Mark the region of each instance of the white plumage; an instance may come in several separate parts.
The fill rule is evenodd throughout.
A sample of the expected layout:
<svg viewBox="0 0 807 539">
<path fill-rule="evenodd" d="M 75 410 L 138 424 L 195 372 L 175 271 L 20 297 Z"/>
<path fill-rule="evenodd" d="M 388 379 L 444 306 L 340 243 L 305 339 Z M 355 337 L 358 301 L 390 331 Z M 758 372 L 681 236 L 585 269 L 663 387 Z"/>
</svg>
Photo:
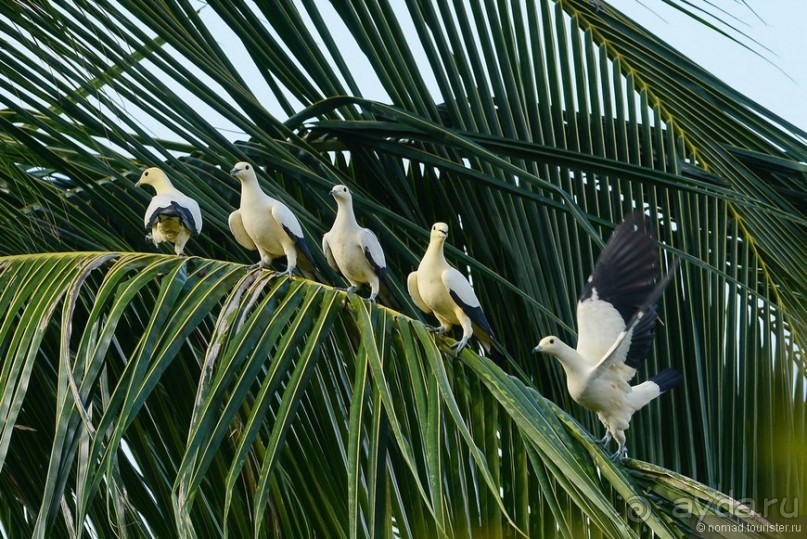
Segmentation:
<svg viewBox="0 0 807 539">
<path fill-rule="evenodd" d="M 370 301 L 375 302 L 382 280 L 389 289 L 387 278 L 387 266 L 382 248 L 376 236 L 371 230 L 362 227 L 357 223 L 353 209 L 352 196 L 348 188 L 343 185 L 337 185 L 330 192 L 337 202 L 337 214 L 331 230 L 323 236 L 322 245 L 323 252 L 328 263 L 332 268 L 338 271 L 347 279 L 351 286 L 347 289 L 347 293 L 353 293 L 363 284 L 368 284 L 371 288 Z"/>
<path fill-rule="evenodd" d="M 155 194 L 147 208 L 144 219 L 144 226 L 151 231 L 150 236 L 155 245 L 165 241 L 174 244 L 175 253 L 180 256 L 184 254 L 184 247 L 191 237 L 200 233 L 202 229 L 202 217 L 198 203 L 175 188 L 162 170 L 156 167 L 145 169 L 135 186 L 151 185 L 154 189 Z"/>
<path fill-rule="evenodd" d="M 275 276 L 291 275 L 297 266 L 298 258 L 305 261 L 308 266 L 313 268 L 313 258 L 304 237 L 302 228 L 296 217 L 286 205 L 264 193 L 258 182 L 254 167 L 247 162 L 238 162 L 230 173 L 241 182 L 241 199 L 239 209 L 229 215 L 229 227 L 237 242 L 244 247 L 251 250 L 258 250 L 261 259 L 256 266 L 266 268 L 270 266 L 274 258 L 285 256 L 287 260 L 287 269 Z"/>
<path fill-rule="evenodd" d="M 437 222 L 431 229 L 429 246 L 416 271 L 408 276 L 407 285 L 410 296 L 416 305 L 426 313 L 433 313 L 440 323 L 439 327 L 429 329 L 443 334 L 455 325 L 460 325 L 463 330 L 462 338 L 454 345 L 457 355 L 465 347 L 470 337 L 476 334 L 485 349 L 498 364 L 502 365 L 503 357 L 492 347 L 493 331 L 483 312 L 479 301 L 471 285 L 464 275 L 447 263 L 444 254 L 444 246 L 448 233 L 448 224 Z"/>
<path fill-rule="evenodd" d="M 550 353 L 559 360 L 566 373 L 568 391 L 576 402 L 596 413 L 606 429 L 606 435 L 601 442 L 605 446 L 613 436 L 620 446 L 612 458 L 620 459 L 626 456 L 625 433 L 633 414 L 664 392 L 679 384 L 682 377 L 673 369 L 664 369 L 649 380 L 634 386 L 629 384 L 638 367 L 650 352 L 655 330 L 656 304 L 678 266 L 677 259 L 661 282 L 655 284 L 657 251 L 656 241 L 643 214 L 638 213 L 629 215 L 617 228 L 599 257 L 592 274 L 583 290 L 577 306 L 578 336 L 577 348 L 573 349 L 556 336 L 544 337 L 534 351 Z"/>
</svg>

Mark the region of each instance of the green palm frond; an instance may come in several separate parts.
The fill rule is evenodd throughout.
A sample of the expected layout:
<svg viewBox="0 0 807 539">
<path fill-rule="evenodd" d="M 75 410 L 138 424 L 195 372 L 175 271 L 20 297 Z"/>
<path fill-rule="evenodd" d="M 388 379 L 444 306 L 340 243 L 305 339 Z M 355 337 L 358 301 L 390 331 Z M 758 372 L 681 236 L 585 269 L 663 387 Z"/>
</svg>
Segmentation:
<svg viewBox="0 0 807 539">
<path fill-rule="evenodd" d="M 647 497 L 635 479 L 610 462 L 575 421 L 533 389 L 470 351 L 449 362 L 420 322 L 310 281 L 272 280 L 268 272 L 245 272 L 240 265 L 194 258 L 187 261 L 166 255 L 79 253 L 5 258 L 2 270 L 4 316 L 0 341 L 7 354 L 2 379 L 4 422 L 0 458 L 12 503 L 6 524 L 27 530 L 35 514 L 34 535 L 55 532 L 72 522 L 91 522 L 107 533 L 129 527 L 160 535 L 262 534 L 269 529 L 294 534 L 374 535 L 391 526 L 425 529 L 431 535 L 503 534 L 506 528 L 539 536 L 544 522 L 529 513 L 539 511 L 572 537 L 589 523 L 607 536 L 631 534 L 628 517 L 634 510 L 653 531 L 667 537 L 689 525 L 658 497 Z M 678 482 L 677 500 L 707 507 L 709 488 Z M 57 424 L 52 434 L 53 415 L 37 414 L 44 400 L 56 409 Z M 38 455 L 50 466 L 33 469 L 25 464 Z M 15 321 L 28 332 L 8 331 Z M 64 497 L 76 497 L 75 505 L 64 506 Z M 43 275 L 49 276 L 50 287 L 42 290 Z M 720 505 L 712 503 L 708 514 L 717 514 Z M 641 469 L 644 480 L 654 469 Z M 50 357 L 48 342 L 57 345 Z"/>
</svg>

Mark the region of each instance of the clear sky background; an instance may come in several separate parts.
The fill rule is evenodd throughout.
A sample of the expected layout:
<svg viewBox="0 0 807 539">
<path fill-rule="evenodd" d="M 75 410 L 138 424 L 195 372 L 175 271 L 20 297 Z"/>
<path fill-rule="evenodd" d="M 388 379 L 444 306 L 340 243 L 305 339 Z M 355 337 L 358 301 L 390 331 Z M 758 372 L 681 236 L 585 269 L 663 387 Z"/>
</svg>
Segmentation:
<svg viewBox="0 0 807 539">
<path fill-rule="evenodd" d="M 731 86 L 802 130 L 807 132 L 807 0 L 691 0 L 693 5 L 708 7 L 711 13 L 717 13 L 722 21 L 732 25 L 731 35 L 746 44 L 748 48 L 664 4 L 661 0 L 601 0 L 618 9 Z M 332 21 L 330 28 L 342 49 L 342 54 L 350 60 L 354 76 L 359 79 L 365 97 L 385 101 L 389 100 L 365 58 L 326 0 L 320 0 L 318 4 L 327 20 Z M 224 48 L 238 57 L 247 57 L 240 39 L 218 19 L 212 9 L 202 9 L 201 14 L 208 23 Z M 285 117 L 259 74 L 246 70 L 243 74 L 259 97 L 266 96 L 265 106 L 281 118 Z M 239 136 L 226 121 L 218 121 L 216 125 L 235 139 Z M 415 33 L 407 16 L 400 21 L 405 32 Z M 434 82 L 429 71 L 423 74 L 429 84 Z M 421 53 L 413 41 L 415 55 Z M 364 65 L 367 70 L 366 77 L 361 74 Z M 191 102 L 195 97 L 187 95 Z"/>
<path fill-rule="evenodd" d="M 807 132 L 807 0 L 744 0 L 751 10 L 739 0 L 709 0 L 715 5 L 731 15 L 721 14 L 721 18 L 760 44 L 746 41 L 758 55 L 705 27 L 656 0 L 606 0 L 609 4 L 618 9 L 695 61 L 729 85 Z"/>
</svg>

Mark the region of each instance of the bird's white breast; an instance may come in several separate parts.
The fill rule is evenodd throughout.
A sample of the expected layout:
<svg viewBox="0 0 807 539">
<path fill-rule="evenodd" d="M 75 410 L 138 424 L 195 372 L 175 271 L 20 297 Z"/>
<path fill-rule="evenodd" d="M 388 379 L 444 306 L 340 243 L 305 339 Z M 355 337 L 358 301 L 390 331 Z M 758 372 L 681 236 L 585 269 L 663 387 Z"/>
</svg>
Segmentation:
<svg viewBox="0 0 807 539">
<path fill-rule="evenodd" d="M 244 229 L 259 249 L 263 250 L 274 256 L 284 256 L 283 241 L 294 243 L 272 215 L 271 206 L 260 201 L 255 201 L 246 204 L 242 203 L 240 210 Z"/>
<path fill-rule="evenodd" d="M 605 412 L 614 410 L 620 408 L 624 402 L 626 393 L 630 391 L 629 385 L 618 379 L 608 376 L 603 376 L 593 379 L 588 379 L 585 384 L 580 385 L 576 387 L 568 387 L 570 394 L 577 402 L 589 409 L 596 412 Z"/>
<path fill-rule="evenodd" d="M 578 330 L 578 336 L 577 351 L 582 357 L 591 362 L 599 362 L 609 350 L 625 327 L 625 323 L 618 311 L 610 303 L 603 301 L 598 298 L 595 290 L 591 297 L 579 303 L 577 308 Z"/>
<path fill-rule="evenodd" d="M 332 254 L 341 273 L 348 278 L 356 281 L 365 282 L 373 274 L 373 270 L 368 261 L 360 243 L 359 233 L 361 229 L 355 230 L 334 230 L 329 234 L 328 241 Z"/>
</svg>

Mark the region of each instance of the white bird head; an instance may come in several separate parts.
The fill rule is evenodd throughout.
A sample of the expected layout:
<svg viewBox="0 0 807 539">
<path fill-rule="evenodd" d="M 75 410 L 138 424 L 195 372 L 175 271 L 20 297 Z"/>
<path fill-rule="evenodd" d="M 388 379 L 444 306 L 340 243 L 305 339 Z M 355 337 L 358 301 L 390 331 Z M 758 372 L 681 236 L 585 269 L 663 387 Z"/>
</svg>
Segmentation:
<svg viewBox="0 0 807 539">
<path fill-rule="evenodd" d="M 437 222 L 432 226 L 430 234 L 430 241 L 435 242 L 441 243 L 445 241 L 448 235 L 448 224 L 441 222 Z"/>
<path fill-rule="evenodd" d="M 255 178 L 256 178 L 254 167 L 250 163 L 244 162 L 239 162 L 234 165 L 230 172 L 230 175 L 233 176 L 242 182 Z"/>
<path fill-rule="evenodd" d="M 170 181 L 162 169 L 156 167 L 152 167 L 145 170 L 136 184 L 137 187 L 148 185 L 152 186 L 158 194 L 164 190 L 169 189 L 173 187 Z"/>
<path fill-rule="evenodd" d="M 335 198 L 337 202 L 352 202 L 352 196 L 350 190 L 344 185 L 337 185 L 332 188 L 329 194 Z"/>
<path fill-rule="evenodd" d="M 562 340 L 555 336 L 548 336 L 543 338 L 533 350 L 533 352 L 541 352 L 551 354 L 556 356 L 568 347 Z"/>
</svg>

